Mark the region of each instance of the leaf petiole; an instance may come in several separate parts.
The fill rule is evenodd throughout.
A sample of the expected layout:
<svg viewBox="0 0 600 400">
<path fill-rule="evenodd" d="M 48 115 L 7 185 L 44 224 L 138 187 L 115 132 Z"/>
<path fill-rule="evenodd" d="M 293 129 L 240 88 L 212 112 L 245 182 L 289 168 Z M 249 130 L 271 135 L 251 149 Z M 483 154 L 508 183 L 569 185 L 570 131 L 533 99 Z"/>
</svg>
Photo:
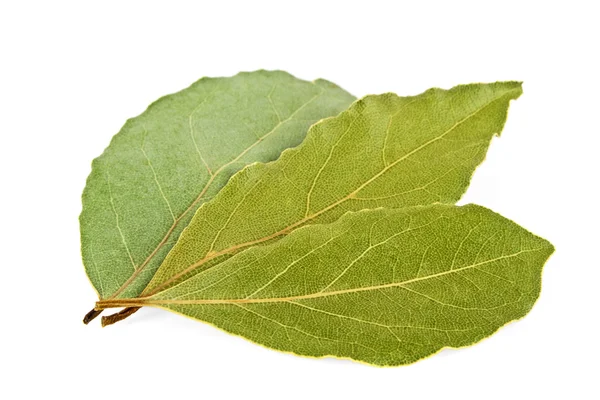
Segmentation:
<svg viewBox="0 0 600 400">
<path fill-rule="evenodd" d="M 102 327 L 108 326 L 127 318 L 128 317 L 138 311 L 142 307 L 127 307 L 117 313 L 112 314 L 108 316 L 103 316 L 101 319 L 101 323 Z"/>
<path fill-rule="evenodd" d="M 95 309 L 90 310 L 84 317 L 83 319 L 83 323 L 87 325 L 88 324 L 98 316 L 102 313 L 102 310 L 98 310 L 94 308 Z"/>
</svg>

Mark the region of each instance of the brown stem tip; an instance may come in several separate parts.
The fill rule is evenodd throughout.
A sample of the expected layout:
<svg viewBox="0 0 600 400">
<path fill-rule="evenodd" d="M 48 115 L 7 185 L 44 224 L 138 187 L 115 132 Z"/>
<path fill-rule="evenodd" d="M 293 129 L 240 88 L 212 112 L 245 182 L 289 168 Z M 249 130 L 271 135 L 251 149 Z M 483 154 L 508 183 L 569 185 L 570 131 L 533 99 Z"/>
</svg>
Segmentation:
<svg viewBox="0 0 600 400">
<path fill-rule="evenodd" d="M 102 310 L 91 309 L 84 317 L 83 322 L 86 325 L 102 313 Z"/>
<path fill-rule="evenodd" d="M 127 307 L 119 312 L 108 316 L 103 316 L 101 320 L 102 327 L 108 326 L 127 318 L 128 317 L 138 311 L 142 307 Z"/>
</svg>

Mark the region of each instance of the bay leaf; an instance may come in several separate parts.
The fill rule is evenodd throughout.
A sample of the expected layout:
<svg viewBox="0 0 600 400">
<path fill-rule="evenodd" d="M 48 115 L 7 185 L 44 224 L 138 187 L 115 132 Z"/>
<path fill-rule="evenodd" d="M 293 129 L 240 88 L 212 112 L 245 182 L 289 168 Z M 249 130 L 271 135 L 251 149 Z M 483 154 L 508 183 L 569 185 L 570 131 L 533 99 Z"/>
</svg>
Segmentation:
<svg viewBox="0 0 600 400">
<path fill-rule="evenodd" d="M 455 203 L 467 188 L 473 171 L 483 160 L 492 137 L 500 133 L 504 125 L 510 100 L 518 98 L 522 92 L 521 82 L 498 82 L 490 84 L 474 84 L 457 86 L 449 90 L 431 89 L 418 96 L 400 97 L 392 93 L 368 96 L 354 103 L 337 117 L 326 119 L 311 127 L 305 140 L 297 148 L 286 150 L 278 160 L 271 163 L 252 165 L 236 174 L 214 200 L 202 206 L 141 295 L 147 296 L 161 291 L 219 263 L 237 252 L 255 245 L 267 243 L 308 224 L 333 222 L 346 212 L 380 207 L 401 208 L 438 203 Z"/>
<path fill-rule="evenodd" d="M 83 195 L 83 208 L 80 218 L 82 255 L 87 274 L 101 299 L 137 295 L 142 291 L 197 209 L 204 203 L 216 195 L 234 173 L 250 163 L 271 161 L 277 158 L 284 149 L 298 145 L 303 140 L 309 127 L 318 120 L 335 115 L 346 108 L 355 99 L 336 85 L 321 79 L 311 82 L 303 81 L 281 71 L 258 71 L 227 78 L 203 78 L 186 89 L 158 100 L 139 116 L 128 121 L 100 157 L 95 159 Z"/>
<path fill-rule="evenodd" d="M 405 209 L 379 209 L 348 213 L 334 223 L 304 227 L 269 245 L 253 247 L 170 288 L 148 297 L 136 299 L 110 300 L 98 303 L 100 307 L 123 306 L 148 306 L 164 308 L 214 325 L 224 330 L 274 349 L 312 357 L 336 356 L 382 366 L 409 364 L 428 356 L 445 347 L 460 347 L 470 345 L 492 334 L 502 326 L 527 314 L 539 296 L 542 266 L 554 250 L 550 243 L 530 233 L 511 221 L 483 207 L 471 205 L 461 207 L 439 204 Z"/>
</svg>

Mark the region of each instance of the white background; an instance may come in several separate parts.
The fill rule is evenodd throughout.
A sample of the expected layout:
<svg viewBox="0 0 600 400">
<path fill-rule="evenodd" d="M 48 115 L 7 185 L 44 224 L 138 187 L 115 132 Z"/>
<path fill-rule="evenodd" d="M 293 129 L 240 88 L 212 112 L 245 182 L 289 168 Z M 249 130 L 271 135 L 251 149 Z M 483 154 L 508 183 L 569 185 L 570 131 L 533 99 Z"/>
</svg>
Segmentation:
<svg viewBox="0 0 600 400">
<path fill-rule="evenodd" d="M 119 399 L 236 398 L 349 399 L 357 398 L 450 399 L 600 398 L 599 377 L 599 197 L 600 111 L 599 14 L 592 1 L 488 2 L 363 1 L 233 2 L 215 0 L 210 2 L 162 2 L 6 1 L 0 7 L 0 178 L 1 248 L 0 397 L 7 399 L 36 398 Z M 225 76 L 258 68 L 286 70 L 303 79 L 328 78 L 357 96 L 390 91 L 403 95 L 416 94 L 432 86 L 444 87 L 479 81 L 524 80 L 524 95 L 512 105 L 503 137 L 494 141 L 485 163 L 477 171 L 464 202 L 477 202 L 502 214 L 555 244 L 557 250 L 544 269 L 542 295 L 529 315 L 473 347 L 447 351 L 408 367 L 381 369 L 347 361 L 307 359 L 268 350 L 198 322 L 162 311 L 145 309 L 117 326 L 101 329 L 98 320 L 86 327 L 80 320 L 97 299 L 82 267 L 79 249 L 80 196 L 93 158 L 99 155 L 127 118 L 137 115 L 158 97 L 184 88 L 202 76 Z"/>
</svg>

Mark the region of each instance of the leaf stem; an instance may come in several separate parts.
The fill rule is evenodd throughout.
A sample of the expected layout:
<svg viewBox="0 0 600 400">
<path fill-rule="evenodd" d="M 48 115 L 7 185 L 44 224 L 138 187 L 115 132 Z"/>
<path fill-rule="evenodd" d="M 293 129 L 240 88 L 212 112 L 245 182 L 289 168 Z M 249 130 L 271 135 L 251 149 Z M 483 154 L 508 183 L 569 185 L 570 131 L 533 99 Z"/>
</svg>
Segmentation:
<svg viewBox="0 0 600 400">
<path fill-rule="evenodd" d="M 87 325 L 90 322 L 102 313 L 102 310 L 98 310 L 95 308 L 91 310 L 84 316 L 83 321 L 83 323 Z"/>
<path fill-rule="evenodd" d="M 102 327 L 106 327 L 122 320 L 128 317 L 138 311 L 142 307 L 127 307 L 117 313 L 112 314 L 108 316 L 103 316 L 101 319 L 101 323 Z"/>
<path fill-rule="evenodd" d="M 99 310 L 103 310 L 109 308 L 139 308 L 147 304 L 147 298 L 129 298 L 125 299 L 103 299 L 96 302 L 95 309 Z"/>
</svg>

